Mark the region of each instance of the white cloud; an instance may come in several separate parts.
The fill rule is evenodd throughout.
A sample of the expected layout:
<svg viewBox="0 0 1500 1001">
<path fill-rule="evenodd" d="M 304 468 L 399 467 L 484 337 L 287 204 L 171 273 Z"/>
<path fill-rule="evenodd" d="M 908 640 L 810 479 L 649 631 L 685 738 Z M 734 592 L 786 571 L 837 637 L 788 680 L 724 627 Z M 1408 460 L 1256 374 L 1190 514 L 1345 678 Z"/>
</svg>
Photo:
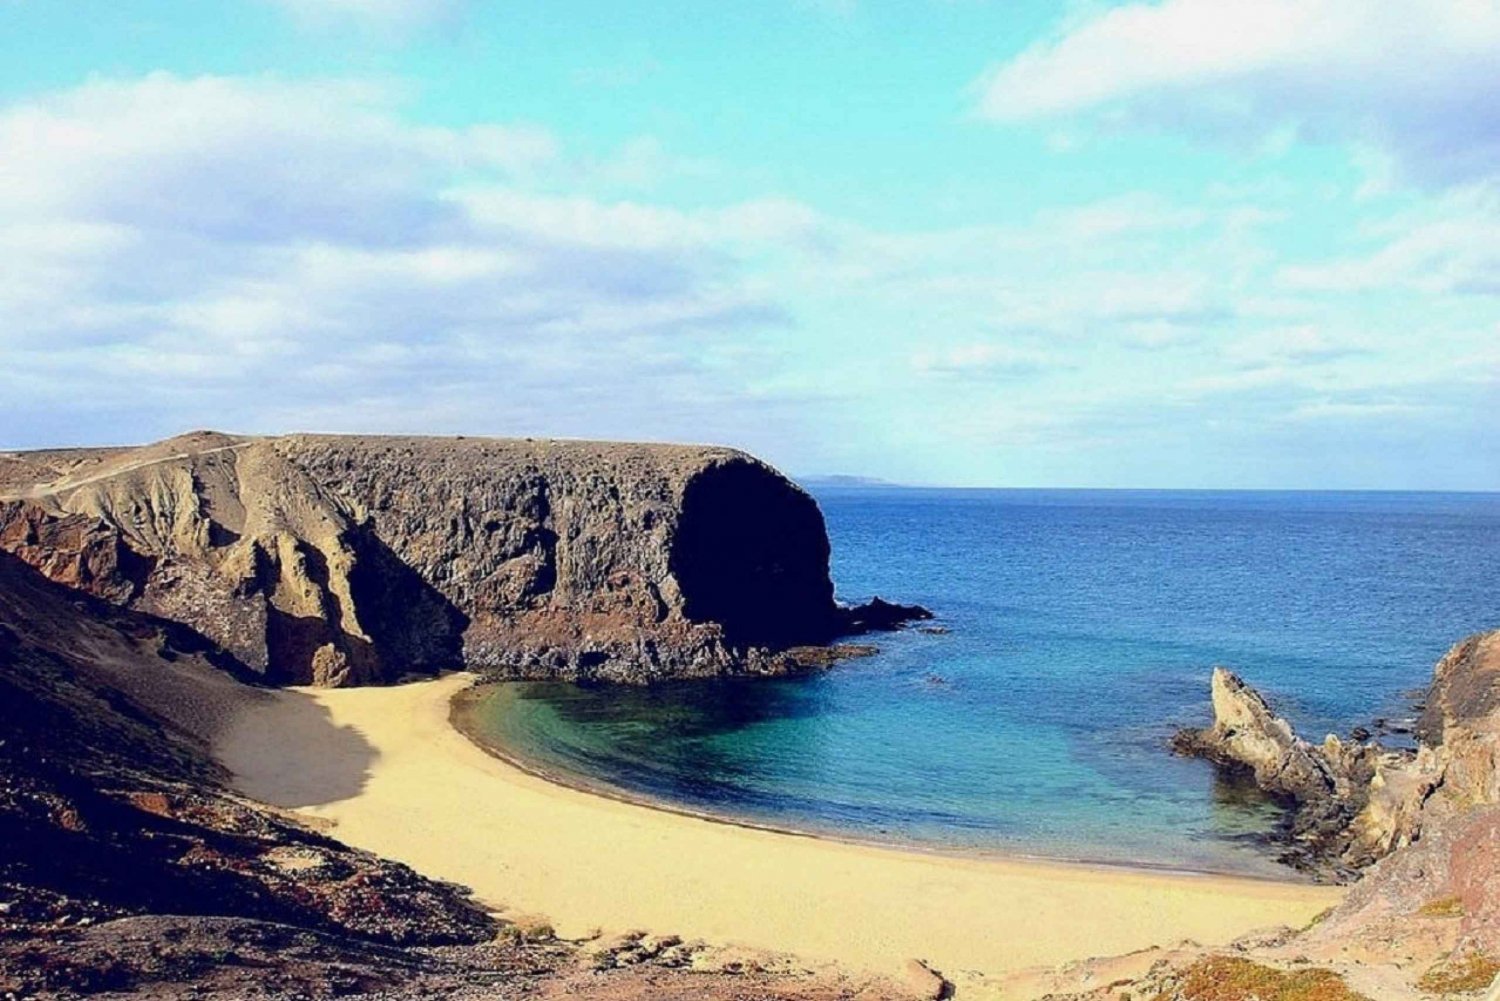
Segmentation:
<svg viewBox="0 0 1500 1001">
<path fill-rule="evenodd" d="M 262 239 L 295 233 L 303 238 L 374 239 L 371 224 L 404 234 L 443 224 L 447 212 L 442 205 L 409 196 L 463 169 L 510 177 L 556 158 L 555 142 L 535 128 L 486 126 L 463 131 L 408 126 L 391 114 L 396 95 L 386 88 L 342 81 L 287 83 L 271 79 L 181 78 L 159 73 L 129 82 L 99 81 L 9 108 L 0 119 L 0 210 L 12 218 L 71 218 L 241 239 Z M 369 219 L 359 210 L 374 202 L 414 213 L 392 228 L 392 218 Z"/>
<path fill-rule="evenodd" d="M 1271 367 L 1325 363 L 1373 353 L 1371 338 L 1347 331 L 1331 331 L 1312 324 L 1288 327 L 1270 327 L 1239 338 L 1228 347 L 1227 354 L 1230 359 L 1250 367 Z"/>
<path fill-rule="evenodd" d="M 695 212 L 522 191 L 544 165 L 587 180 L 550 135 L 532 128 L 439 129 L 402 121 L 397 93 L 358 84 L 210 78 L 187 80 L 159 74 L 135 81 L 102 81 L 0 110 L 0 369 L 11 424 L 42 428 L 66 414 L 118 412 L 153 434 L 212 419 L 253 430 L 282 415 L 345 410 L 337 426 L 349 427 L 355 414 L 384 414 L 398 426 L 431 428 L 445 414 L 464 413 L 467 428 L 601 434 L 628 426 L 639 436 L 690 436 L 670 428 L 656 397 L 639 390 L 732 401 L 743 388 L 722 363 L 729 342 L 785 323 L 785 308 L 744 272 L 734 242 L 784 234 L 806 218 L 789 203 L 751 203 Z M 139 407 L 144 386 L 154 407 Z"/>
<path fill-rule="evenodd" d="M 1093 240 L 1130 235 L 1192 230 L 1205 224 L 1210 218 L 1205 209 L 1170 203 L 1159 197 L 1130 193 L 1060 210 L 1047 211 L 1040 214 L 1038 222 L 1041 227 L 1055 230 L 1067 238 L 1079 240 Z"/>
<path fill-rule="evenodd" d="M 807 470 L 847 466 L 854 447 L 872 472 L 900 478 L 930 460 L 934 479 L 994 482 L 1009 477 L 1014 451 L 973 460 L 974 445 L 1033 450 L 1032 474 L 1060 482 L 1100 482 L 1102 459 L 1153 469 L 1157 452 L 1193 473 L 1222 452 L 1190 448 L 1198 429 L 1234 422 L 1282 427 L 1297 408 L 1333 408 L 1413 403 L 1419 390 L 1391 385 L 1393 372 L 1458 399 L 1494 399 L 1492 383 L 1457 384 L 1480 369 L 1495 326 L 1457 311 L 1480 298 L 1446 281 L 1445 313 L 1428 324 L 1430 293 L 1403 287 L 1394 308 L 1363 309 L 1364 296 L 1294 285 L 1280 268 L 1267 224 L 1295 208 L 1297 192 L 1211 191 L 1194 204 L 1129 192 L 1082 205 L 1040 207 L 1018 221 L 916 231 L 879 230 L 774 194 L 685 209 L 648 184 L 622 199 L 610 155 L 577 155 L 567 140 L 535 126 L 495 123 L 455 130 L 408 122 L 400 89 L 345 81 L 152 77 L 89 84 L 0 108 L 0 390 L 10 445 L 147 438 L 207 423 L 246 431 L 290 429 L 541 434 L 732 441 Z M 1412 215 L 1360 233 L 1353 264 L 1441 217 Z M 1475 207 L 1453 194 L 1441 219 L 1460 220 Z M 1366 353 L 1352 350 L 1368 324 L 1380 330 Z M 1425 343 L 1399 336 L 1420 316 Z M 669 151 L 644 140 L 631 149 L 666 158 Z"/>
<path fill-rule="evenodd" d="M 979 114 L 992 120 L 1012 122 L 1094 113 L 1113 123 L 1184 129 L 1194 135 L 1233 134 L 1284 144 L 1289 137 L 1349 142 L 1395 159 L 1397 165 L 1429 181 L 1450 182 L 1493 172 L 1500 157 L 1500 103 L 1495 100 L 1495 66 L 1500 63 L 1500 5 L 1491 0 L 1259 0 L 1253 3 L 1226 3 L 1221 0 L 1163 0 L 1158 4 L 1130 3 L 1068 21 L 1057 35 L 988 70 L 976 85 Z"/>
<path fill-rule="evenodd" d="M 820 218 L 803 204 L 781 200 L 753 201 L 721 208 L 687 212 L 671 208 L 634 202 L 605 203 L 589 198 L 530 194 L 510 189 L 485 188 L 458 192 L 452 196 L 476 223 L 502 229 L 522 229 L 556 239 L 599 248 L 629 246 L 654 248 L 741 245 L 772 241 L 796 241 L 815 231 L 823 224 Z"/>
<path fill-rule="evenodd" d="M 1283 418 L 1291 422 L 1356 421 L 1399 419 L 1408 419 L 1430 414 L 1439 409 L 1433 405 L 1399 401 L 1353 402 L 1322 399 L 1295 407 Z"/>
<path fill-rule="evenodd" d="M 1279 277 L 1284 286 L 1298 291 L 1346 294 L 1403 288 L 1436 297 L 1456 295 L 1500 296 L 1500 185 L 1477 185 L 1455 190 L 1437 202 L 1387 219 L 1370 236 L 1378 245 L 1367 253 L 1311 264 L 1282 268 Z"/>
</svg>

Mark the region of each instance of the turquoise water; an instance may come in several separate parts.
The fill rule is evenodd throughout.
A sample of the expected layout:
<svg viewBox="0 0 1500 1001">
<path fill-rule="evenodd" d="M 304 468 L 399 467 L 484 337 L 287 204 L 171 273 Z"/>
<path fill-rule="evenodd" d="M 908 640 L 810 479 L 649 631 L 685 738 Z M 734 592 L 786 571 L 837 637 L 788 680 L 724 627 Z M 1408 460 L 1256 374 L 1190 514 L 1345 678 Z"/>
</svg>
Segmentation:
<svg viewBox="0 0 1500 1001">
<path fill-rule="evenodd" d="M 506 685 L 477 712 L 484 737 L 535 763 L 646 798 L 777 826 L 959 850 L 1006 852 L 1284 875 L 1265 841 L 1278 812 L 1255 794 L 1221 784 L 1206 764 L 1171 757 L 1165 744 L 1176 725 L 1206 722 L 1208 670 L 1217 663 L 1239 670 L 1310 736 L 1411 714 L 1411 698 L 1447 646 L 1467 633 L 1500 624 L 1494 569 L 1500 566 L 1500 495 L 1015 491 L 967 491 L 840 487 L 814 491 L 828 521 L 839 597 L 850 602 L 877 594 L 934 608 L 946 635 L 909 631 L 876 638 L 882 652 L 803 679 L 670 685 L 646 690 L 588 689 L 562 685 Z"/>
</svg>

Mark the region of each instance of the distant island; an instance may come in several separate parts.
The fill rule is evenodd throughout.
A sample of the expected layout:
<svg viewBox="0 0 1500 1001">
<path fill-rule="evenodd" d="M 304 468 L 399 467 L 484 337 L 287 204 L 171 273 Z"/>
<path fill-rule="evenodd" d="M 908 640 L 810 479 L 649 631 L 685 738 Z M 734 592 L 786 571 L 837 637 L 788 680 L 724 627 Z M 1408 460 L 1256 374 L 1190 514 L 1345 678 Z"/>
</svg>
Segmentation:
<svg viewBox="0 0 1500 1001">
<path fill-rule="evenodd" d="M 902 485 L 881 478 L 848 474 L 816 474 L 798 477 L 798 482 L 809 487 L 893 487 Z"/>
</svg>

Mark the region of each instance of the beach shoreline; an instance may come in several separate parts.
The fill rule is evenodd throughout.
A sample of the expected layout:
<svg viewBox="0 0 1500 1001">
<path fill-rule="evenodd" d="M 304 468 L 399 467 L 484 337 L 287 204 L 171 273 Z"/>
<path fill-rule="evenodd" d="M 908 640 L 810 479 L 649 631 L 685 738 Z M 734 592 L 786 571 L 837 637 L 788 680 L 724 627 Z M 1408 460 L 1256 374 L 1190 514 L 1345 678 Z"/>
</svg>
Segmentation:
<svg viewBox="0 0 1500 1001">
<path fill-rule="evenodd" d="M 453 725 L 454 697 L 475 683 L 472 674 L 452 674 L 439 679 L 386 688 L 283 690 L 248 705 L 215 741 L 215 754 L 234 774 L 241 793 L 304 816 L 344 842 L 406 863 L 426 875 L 468 886 L 479 900 L 506 913 L 544 914 L 567 939 L 639 928 L 878 973 L 897 974 L 909 959 L 923 959 L 974 997 L 1003 976 L 1089 957 L 1122 954 L 1188 940 L 1220 944 L 1267 925 L 1303 926 L 1342 897 L 1337 888 L 1244 877 L 1068 862 L 936 854 L 764 829 L 649 806 L 560 785 L 481 748 Z"/>
<path fill-rule="evenodd" d="M 794 838 L 958 860 L 1033 863 L 1109 871 L 1141 872 L 1189 877 L 1222 877 L 1278 884 L 1315 885 L 1307 874 L 1286 866 L 1284 875 L 1273 876 L 1258 872 L 1127 860 L 924 843 L 912 840 L 861 837 L 831 829 L 814 829 L 761 821 L 745 815 L 696 809 L 667 799 L 614 786 L 581 773 L 543 763 L 509 746 L 480 736 L 472 714 L 487 692 L 495 686 L 525 683 L 479 678 L 454 694 L 450 702 L 449 718 L 451 725 L 481 751 L 515 769 L 540 780 L 588 796 L 598 797 L 637 807 L 713 823 Z"/>
</svg>

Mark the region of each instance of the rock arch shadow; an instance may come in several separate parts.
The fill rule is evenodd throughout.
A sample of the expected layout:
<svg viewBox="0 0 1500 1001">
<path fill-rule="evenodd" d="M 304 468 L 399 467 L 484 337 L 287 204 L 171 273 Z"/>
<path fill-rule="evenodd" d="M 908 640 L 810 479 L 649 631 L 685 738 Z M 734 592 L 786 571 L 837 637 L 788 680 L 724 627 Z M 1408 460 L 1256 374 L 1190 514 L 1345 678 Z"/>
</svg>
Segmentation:
<svg viewBox="0 0 1500 1001">
<path fill-rule="evenodd" d="M 829 569 L 830 549 L 822 515 L 815 501 L 798 487 L 759 464 L 741 460 L 713 465 L 694 476 L 684 489 L 677 531 L 669 555 L 669 567 L 681 590 L 685 615 L 691 621 L 719 624 L 729 645 L 777 648 L 826 642 L 837 633 L 837 619 Z"/>
</svg>

